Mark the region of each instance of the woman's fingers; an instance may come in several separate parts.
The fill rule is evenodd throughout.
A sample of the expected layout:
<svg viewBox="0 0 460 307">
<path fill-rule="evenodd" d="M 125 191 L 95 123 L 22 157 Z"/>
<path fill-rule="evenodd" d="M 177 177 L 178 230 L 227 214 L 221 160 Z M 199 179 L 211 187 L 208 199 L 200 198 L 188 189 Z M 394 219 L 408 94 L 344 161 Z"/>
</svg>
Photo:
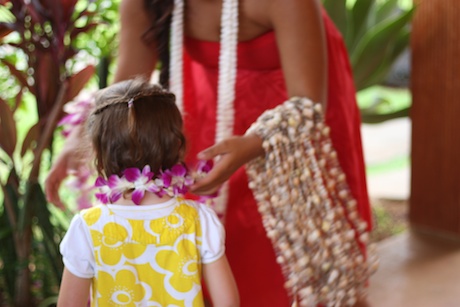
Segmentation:
<svg viewBox="0 0 460 307">
<path fill-rule="evenodd" d="M 200 160 L 211 160 L 218 156 L 224 155 L 224 154 L 228 153 L 229 142 L 231 142 L 229 140 L 225 140 L 223 141 L 218 143 L 198 153 L 197 158 Z"/>
<path fill-rule="evenodd" d="M 240 167 L 252 159 L 264 153 L 261 145 L 262 141 L 258 136 L 252 135 L 246 136 L 235 136 L 218 143 L 204 150 L 197 155 L 198 159 L 205 160 L 217 159 L 213 169 L 204 177 L 197 182 L 191 189 L 193 193 L 205 195 L 215 193 L 221 185 Z"/>
<path fill-rule="evenodd" d="M 226 162 L 226 156 L 223 156 L 218 163 L 216 163 L 211 171 L 198 181 L 191 187 L 191 191 L 199 195 L 209 195 L 215 193 L 225 181 L 229 178 L 232 173 L 228 171 L 228 166 Z"/>
<path fill-rule="evenodd" d="M 56 206 L 61 209 L 66 209 L 60 198 L 59 193 L 59 189 L 63 181 L 68 175 L 69 168 L 72 160 L 76 158 L 72 156 L 71 151 L 65 151 L 61 153 L 53 164 L 49 173 L 45 181 L 45 193 L 47 200 Z"/>
<path fill-rule="evenodd" d="M 45 193 L 47 200 L 56 206 L 61 209 L 65 209 L 65 208 L 59 196 L 59 189 L 62 181 L 64 177 L 60 174 L 63 171 L 58 168 L 54 167 L 53 168 L 48 175 L 48 176 L 45 182 Z"/>
</svg>

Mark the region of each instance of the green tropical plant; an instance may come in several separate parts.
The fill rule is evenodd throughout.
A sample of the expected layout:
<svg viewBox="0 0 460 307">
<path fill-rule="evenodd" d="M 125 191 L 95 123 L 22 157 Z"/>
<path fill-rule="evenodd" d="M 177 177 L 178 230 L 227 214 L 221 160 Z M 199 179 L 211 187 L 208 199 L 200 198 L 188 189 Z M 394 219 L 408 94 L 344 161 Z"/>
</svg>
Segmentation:
<svg viewBox="0 0 460 307">
<path fill-rule="evenodd" d="M 398 0 L 386 0 L 382 1 L 376 0 L 323 0 L 324 7 L 340 31 L 345 41 L 350 57 L 356 89 L 360 91 L 375 85 L 379 85 L 383 83 L 393 65 L 397 59 L 409 46 L 410 26 L 414 8 L 406 9 L 401 7 Z M 389 103 L 384 99 L 378 99 L 370 108 L 360 109 L 364 122 L 378 122 L 408 115 L 408 108 L 387 114 L 376 114 L 380 103 Z"/>
<path fill-rule="evenodd" d="M 380 84 L 387 75 L 392 65 L 400 54 L 408 47 L 409 43 L 410 28 L 409 26 L 413 13 L 413 9 L 403 10 L 398 4 L 398 0 L 388 0 L 384 1 L 368 0 L 356 0 L 353 5 L 347 5 L 347 0 L 323 0 L 324 6 L 340 31 L 345 41 L 349 53 L 355 81 L 355 85 L 358 91 L 373 85 Z"/>
<path fill-rule="evenodd" d="M 36 306 L 40 300 L 56 295 L 63 265 L 59 254 L 58 245 L 67 227 L 68 220 L 57 214 L 52 214 L 53 208 L 48 207 L 40 182 L 42 173 L 46 170 L 51 156 L 50 149 L 57 122 L 62 115 L 62 105 L 76 96 L 94 74 L 95 68 L 91 65 L 82 65 L 77 60 L 80 51 L 72 43 L 76 37 L 93 29 L 97 23 L 92 20 L 95 10 L 90 10 L 87 1 L 77 7 L 77 0 L 0 0 L 0 72 L 8 71 L 10 78 L 1 80 L 6 82 L 5 89 L 0 95 L 0 184 L 1 188 L 0 203 L 0 298 L 1 306 Z M 26 107 L 36 111 L 36 122 L 32 123 L 19 120 L 18 115 Z M 24 125 L 28 128 L 24 135 L 20 134 Z"/>
<path fill-rule="evenodd" d="M 120 26 L 118 10 L 121 0 L 92 0 L 90 4 L 90 8 L 95 11 L 100 12 L 91 17 L 93 22 L 97 22 L 99 26 L 95 28 L 89 33 L 83 33 L 74 39 L 74 43 L 76 47 L 91 57 L 97 59 L 97 75 L 95 81 L 97 81 L 99 88 L 104 88 L 111 82 L 112 72 L 116 56 L 117 47 L 118 45 L 117 36 Z"/>
</svg>

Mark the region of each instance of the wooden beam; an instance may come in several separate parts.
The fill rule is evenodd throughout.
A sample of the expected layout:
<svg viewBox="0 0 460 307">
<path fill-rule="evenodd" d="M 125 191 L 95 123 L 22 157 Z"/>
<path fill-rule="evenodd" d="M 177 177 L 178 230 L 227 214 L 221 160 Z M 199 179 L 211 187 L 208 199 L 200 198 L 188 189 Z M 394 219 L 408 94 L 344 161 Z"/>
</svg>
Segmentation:
<svg viewBox="0 0 460 307">
<path fill-rule="evenodd" d="M 413 22 L 411 42 L 412 60 L 411 88 L 413 99 L 411 114 L 412 121 L 411 184 L 411 191 L 409 217 L 412 226 L 416 228 L 454 235 L 460 237 L 460 0 L 415 0 L 417 7 Z"/>
</svg>

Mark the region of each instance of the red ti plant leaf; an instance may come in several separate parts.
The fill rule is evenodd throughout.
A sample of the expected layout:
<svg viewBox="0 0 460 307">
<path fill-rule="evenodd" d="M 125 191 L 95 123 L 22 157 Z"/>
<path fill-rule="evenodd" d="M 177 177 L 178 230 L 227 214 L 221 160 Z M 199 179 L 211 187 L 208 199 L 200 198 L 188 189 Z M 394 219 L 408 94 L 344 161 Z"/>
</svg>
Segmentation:
<svg viewBox="0 0 460 307">
<path fill-rule="evenodd" d="M 45 9 L 41 4 L 40 1 L 34 0 L 29 1 L 31 2 L 25 2 L 20 6 L 27 8 L 27 12 L 30 17 L 31 17 L 32 21 L 32 23 L 43 23 L 50 14 L 46 14 Z"/>
<path fill-rule="evenodd" d="M 38 139 L 40 130 L 40 126 L 38 122 L 32 126 L 27 133 L 22 145 L 21 152 L 21 157 L 23 157 L 28 150 L 33 150 L 32 146 L 36 146 L 36 143 Z"/>
<path fill-rule="evenodd" d="M 4 100 L 0 98 L 0 147 L 12 158 L 14 150 L 16 146 L 17 140 L 17 135 L 15 123 L 13 115 L 8 105 Z"/>
<path fill-rule="evenodd" d="M 16 111 L 20 104 L 21 104 L 24 91 L 24 88 L 21 88 L 15 98 L 15 104 L 12 110 L 13 114 Z"/>
<path fill-rule="evenodd" d="M 36 89 L 37 106 L 39 118 L 46 116 L 52 109 L 56 99 L 60 84 L 59 66 L 52 54 L 48 52 L 36 51 L 37 60 L 34 67 L 35 91 Z"/>
<path fill-rule="evenodd" d="M 16 69 L 16 67 L 11 63 L 3 59 L 0 59 L 0 60 L 3 64 L 7 66 L 12 75 L 15 76 L 19 83 L 20 83 L 21 87 L 26 88 L 27 88 L 34 96 L 36 92 L 35 91 L 32 87 L 30 87 L 27 81 L 26 76 L 24 73 Z"/>
<path fill-rule="evenodd" d="M 60 0 L 32 0 L 32 2 L 36 8 L 40 8 L 41 10 L 40 14 L 48 19 L 53 25 L 53 29 L 54 35 L 58 35 L 58 37 L 62 37 L 66 25 L 62 23 L 63 17 L 63 7 Z"/>
<path fill-rule="evenodd" d="M 75 9 L 75 6 L 78 0 L 58 0 L 57 2 L 61 4 L 63 9 L 63 21 L 68 23 L 70 24 L 71 22 L 71 18 Z"/>
<path fill-rule="evenodd" d="M 86 84 L 94 74 L 95 72 L 95 67 L 92 65 L 90 65 L 80 71 L 69 78 L 69 88 L 68 88 L 65 101 L 69 101 L 73 99 L 84 87 Z"/>
<path fill-rule="evenodd" d="M 89 23 L 83 27 L 79 28 L 73 28 L 71 32 L 70 37 L 71 39 L 75 39 L 80 33 L 87 33 L 91 30 L 100 25 L 100 23 L 94 22 L 90 23 Z"/>
<path fill-rule="evenodd" d="M 4 23 L 0 23 L 0 39 L 2 39 L 6 36 L 12 32 L 12 29 L 8 28 L 9 27 L 4 26 Z"/>
</svg>

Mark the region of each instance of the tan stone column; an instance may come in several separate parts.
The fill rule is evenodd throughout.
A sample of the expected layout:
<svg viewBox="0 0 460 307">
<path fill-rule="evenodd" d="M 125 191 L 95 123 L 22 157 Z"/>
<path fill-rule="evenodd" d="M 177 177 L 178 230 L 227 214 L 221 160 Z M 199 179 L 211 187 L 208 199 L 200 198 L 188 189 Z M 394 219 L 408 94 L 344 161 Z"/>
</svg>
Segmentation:
<svg viewBox="0 0 460 307">
<path fill-rule="evenodd" d="M 421 229 L 441 233 L 452 234 L 460 238 L 460 0 L 413 0 L 417 7 L 413 22 L 411 43 L 412 53 L 412 67 L 411 88 L 413 96 L 413 101 L 411 113 L 412 123 L 412 151 L 411 155 L 412 163 L 410 209 L 409 213 L 411 225 L 416 229 Z"/>
</svg>

